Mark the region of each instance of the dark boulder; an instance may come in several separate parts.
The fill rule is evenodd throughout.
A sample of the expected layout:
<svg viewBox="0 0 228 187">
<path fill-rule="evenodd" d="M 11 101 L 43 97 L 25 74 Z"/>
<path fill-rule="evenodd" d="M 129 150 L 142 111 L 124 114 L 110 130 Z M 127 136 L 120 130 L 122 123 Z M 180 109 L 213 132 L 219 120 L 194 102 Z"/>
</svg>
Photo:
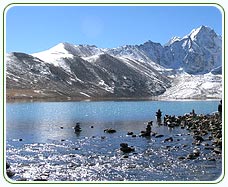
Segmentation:
<svg viewBox="0 0 228 187">
<path fill-rule="evenodd" d="M 154 138 L 160 138 L 164 136 L 165 135 L 159 134 L 154 136 L 156 137 Z"/>
<path fill-rule="evenodd" d="M 135 151 L 135 148 L 131 147 L 121 147 L 120 150 L 125 153 L 129 153 Z"/>
<path fill-rule="evenodd" d="M 15 174 L 16 173 L 8 169 L 6 172 L 7 176 L 10 178 L 14 176 Z"/>
<path fill-rule="evenodd" d="M 10 165 L 7 161 L 6 164 L 6 169 L 10 168 Z"/>
<path fill-rule="evenodd" d="M 135 151 L 135 148 L 131 147 L 129 147 L 127 143 L 121 143 L 120 146 L 121 146 L 120 150 L 124 153 L 129 153 Z"/>
<path fill-rule="evenodd" d="M 194 140 L 201 141 L 201 142 L 205 140 L 202 138 L 202 136 L 197 135 L 192 138 L 196 139 Z"/>
<path fill-rule="evenodd" d="M 115 133 L 117 131 L 115 129 L 109 128 L 110 129 L 105 129 L 104 132 L 109 133 Z"/>
<path fill-rule="evenodd" d="M 39 178 L 37 179 L 32 180 L 34 181 L 47 181 L 47 179 Z"/>
<path fill-rule="evenodd" d="M 163 141 L 166 142 L 172 142 L 173 140 L 173 138 L 171 137 L 167 138 Z"/>
<path fill-rule="evenodd" d="M 128 132 L 127 135 L 133 135 L 135 133 L 131 132 Z"/>
<path fill-rule="evenodd" d="M 123 148 L 129 147 L 128 146 L 128 144 L 126 143 L 122 143 L 119 145 Z"/>
</svg>

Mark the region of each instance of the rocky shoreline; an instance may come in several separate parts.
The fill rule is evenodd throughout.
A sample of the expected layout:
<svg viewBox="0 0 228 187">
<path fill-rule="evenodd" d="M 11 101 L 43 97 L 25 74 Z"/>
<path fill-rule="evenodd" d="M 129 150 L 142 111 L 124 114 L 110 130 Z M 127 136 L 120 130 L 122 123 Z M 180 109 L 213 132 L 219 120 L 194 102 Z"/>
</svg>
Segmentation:
<svg viewBox="0 0 228 187">
<path fill-rule="evenodd" d="M 203 114 L 198 115 L 193 112 L 192 113 L 181 116 L 176 117 L 174 116 L 165 116 L 164 121 L 164 125 L 167 125 L 173 128 L 178 127 L 188 130 L 193 139 L 192 145 L 199 146 L 201 145 L 204 146 L 204 149 L 210 150 L 215 154 L 222 155 L 222 149 L 223 143 L 222 136 L 223 138 L 222 125 L 222 117 L 219 113 L 215 113 L 210 115 L 201 115 Z M 178 159 L 195 159 L 200 155 L 200 151 L 197 148 L 193 150 L 193 152 Z M 172 138 L 171 136 L 170 139 Z M 210 159 L 212 158 L 207 158 Z"/>
<path fill-rule="evenodd" d="M 222 156 L 223 138 L 222 140 L 223 135 L 222 128 L 222 116 L 218 113 L 211 114 L 206 115 L 200 114 L 198 115 L 193 112 L 182 116 L 173 116 L 165 115 L 163 123 L 160 121 L 158 122 L 159 126 L 166 126 L 170 128 L 177 128 L 186 129 L 193 138 L 192 145 L 196 146 L 192 152 L 184 156 L 178 157 L 179 160 L 189 159 L 191 160 L 195 159 L 200 156 L 200 150 L 197 146 L 204 146 L 204 150 L 210 150 L 213 154 Z M 152 121 L 149 121 L 145 131 L 142 131 L 139 136 L 150 138 L 151 137 L 160 138 L 165 136 L 156 132 L 151 131 L 151 126 L 153 126 Z M 170 136 L 170 137 L 164 139 L 162 143 L 170 142 L 174 142 L 174 137 Z M 212 160 L 216 159 L 210 157 L 204 159 Z M 168 145 L 167 148 L 171 148 Z M 188 145 L 183 145 L 184 147 Z M 148 132 L 148 128 L 150 129 Z"/>
</svg>

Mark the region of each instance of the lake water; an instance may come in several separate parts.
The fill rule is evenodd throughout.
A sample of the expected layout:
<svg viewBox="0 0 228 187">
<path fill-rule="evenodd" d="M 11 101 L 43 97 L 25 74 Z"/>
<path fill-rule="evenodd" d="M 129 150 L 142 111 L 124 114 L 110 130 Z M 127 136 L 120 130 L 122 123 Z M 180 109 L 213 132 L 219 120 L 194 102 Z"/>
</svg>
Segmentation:
<svg viewBox="0 0 228 187">
<path fill-rule="evenodd" d="M 49 102 L 7 103 L 6 108 L 6 158 L 15 174 L 11 179 L 15 180 L 28 179 L 26 180 L 42 179 L 46 179 L 50 181 L 213 181 L 220 177 L 222 170 L 222 160 L 221 156 L 215 155 L 208 150 L 204 150 L 200 144 L 198 147 L 192 144 L 193 139 L 187 130 L 178 127 L 170 129 L 166 126 L 158 126 L 155 121 L 155 114 L 158 109 L 161 109 L 163 116 L 166 114 L 173 115 L 183 115 L 190 112 L 194 109 L 197 114 L 209 114 L 217 110 L 219 101 L 121 101 L 107 101 L 103 102 Z M 152 130 L 165 136 L 158 138 L 153 137 L 147 138 L 138 136 L 142 130 L 145 130 L 148 121 L 154 120 Z M 179 160 L 178 157 L 185 156 L 196 148 L 201 151 L 201 156 L 194 160 Z M 119 150 L 120 146 L 124 142 L 135 148 L 135 152 L 124 154 Z M 80 122 L 82 131 L 76 134 L 73 128 L 76 122 Z M 114 128 L 117 132 L 112 134 L 108 134 L 103 131 L 107 128 Z M 173 137 L 174 142 L 163 142 L 166 137 Z M 136 137 L 128 136 L 129 131 L 135 132 Z M 217 158 L 214 161 L 208 160 L 209 157 Z"/>
</svg>

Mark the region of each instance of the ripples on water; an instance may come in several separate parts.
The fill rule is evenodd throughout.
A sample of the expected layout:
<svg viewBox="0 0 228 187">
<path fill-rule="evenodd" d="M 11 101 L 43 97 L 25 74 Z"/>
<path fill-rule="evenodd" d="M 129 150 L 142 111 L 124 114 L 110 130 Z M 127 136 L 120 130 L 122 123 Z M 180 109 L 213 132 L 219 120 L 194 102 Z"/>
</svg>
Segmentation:
<svg viewBox="0 0 228 187">
<path fill-rule="evenodd" d="M 193 139 L 187 130 L 177 127 L 171 130 L 166 126 L 159 126 L 155 125 L 152 130 L 164 135 L 164 137 L 158 138 L 153 137 L 149 138 L 139 137 L 140 130 L 145 130 L 147 122 L 143 121 L 125 122 L 100 123 L 82 122 L 82 131 L 79 135 L 74 134 L 71 123 L 63 124 L 54 124 L 44 136 L 37 139 L 32 139 L 34 136 L 33 131 L 30 133 L 16 131 L 8 134 L 6 144 L 6 157 L 11 166 L 11 170 L 15 172 L 12 180 L 23 180 L 46 179 L 50 181 L 212 181 L 220 177 L 222 170 L 222 162 L 221 155 L 215 155 L 209 150 L 205 150 L 202 145 L 196 146 L 192 144 Z M 194 160 L 179 160 L 178 157 L 185 156 L 193 151 L 196 148 L 200 150 L 200 156 Z M 130 146 L 134 146 L 135 152 L 124 154 L 119 150 L 120 146 L 124 141 Z M 110 127 L 116 128 L 117 133 L 111 134 L 104 133 L 102 129 Z M 127 136 L 127 131 L 133 131 L 138 137 Z M 174 142 L 163 142 L 166 137 L 173 137 Z M 18 141 L 17 132 L 23 136 L 22 141 Z M 211 157 L 216 158 L 215 161 L 206 159 Z M 90 128 L 92 124 L 95 128 Z M 61 130 L 60 125 L 64 127 Z"/>
<path fill-rule="evenodd" d="M 28 180 L 41 179 L 45 179 L 53 181 L 125 181 L 161 181 L 165 180 L 178 181 L 186 181 L 191 180 L 195 181 L 202 180 L 215 180 L 220 176 L 221 168 L 221 159 L 218 155 L 216 161 L 209 161 L 205 159 L 213 155 L 201 146 L 197 147 L 201 149 L 201 156 L 195 160 L 178 160 L 178 156 L 185 156 L 194 150 L 195 146 L 191 145 L 192 137 L 185 131 L 180 129 L 175 132 L 179 134 L 170 133 L 161 138 L 153 138 L 133 137 L 125 135 L 108 134 L 103 136 L 87 137 L 81 137 L 76 139 L 76 141 L 66 140 L 49 140 L 49 143 L 44 143 L 22 144 L 22 142 L 14 142 L 14 145 L 10 145 L 10 142 L 7 142 L 7 159 L 16 174 L 13 179 L 18 180 L 25 178 Z M 131 146 L 135 146 L 135 152 L 127 154 L 123 154 L 119 150 L 121 142 L 126 142 Z M 163 143 L 164 139 L 171 135 L 174 137 L 174 141 Z M 21 144 L 19 149 L 17 144 Z M 128 154 L 128 158 L 124 157 Z"/>
</svg>

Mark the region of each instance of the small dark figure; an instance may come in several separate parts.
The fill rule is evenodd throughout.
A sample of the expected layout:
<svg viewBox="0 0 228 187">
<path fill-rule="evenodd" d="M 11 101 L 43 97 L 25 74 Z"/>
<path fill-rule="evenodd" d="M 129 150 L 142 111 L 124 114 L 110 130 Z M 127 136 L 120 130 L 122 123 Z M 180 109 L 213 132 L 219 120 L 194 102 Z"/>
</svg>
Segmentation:
<svg viewBox="0 0 228 187">
<path fill-rule="evenodd" d="M 158 111 L 156 113 L 157 121 L 161 121 L 161 119 L 162 113 L 160 109 L 158 109 Z"/>
<path fill-rule="evenodd" d="M 222 100 L 220 100 L 220 102 L 218 106 L 218 111 L 220 116 L 222 116 Z"/>
<path fill-rule="evenodd" d="M 194 109 L 193 108 L 191 115 L 192 114 L 194 117 L 195 113 Z"/>
<path fill-rule="evenodd" d="M 146 131 L 141 131 L 141 136 L 146 137 L 152 136 L 151 135 L 151 131 L 152 133 L 151 128 L 151 126 L 148 122 L 146 129 Z"/>
<path fill-rule="evenodd" d="M 149 123 L 146 128 L 146 133 L 149 134 L 151 133 L 151 125 Z"/>
<path fill-rule="evenodd" d="M 76 126 L 74 128 L 75 132 L 80 132 L 81 130 L 80 123 L 76 123 Z"/>
</svg>

